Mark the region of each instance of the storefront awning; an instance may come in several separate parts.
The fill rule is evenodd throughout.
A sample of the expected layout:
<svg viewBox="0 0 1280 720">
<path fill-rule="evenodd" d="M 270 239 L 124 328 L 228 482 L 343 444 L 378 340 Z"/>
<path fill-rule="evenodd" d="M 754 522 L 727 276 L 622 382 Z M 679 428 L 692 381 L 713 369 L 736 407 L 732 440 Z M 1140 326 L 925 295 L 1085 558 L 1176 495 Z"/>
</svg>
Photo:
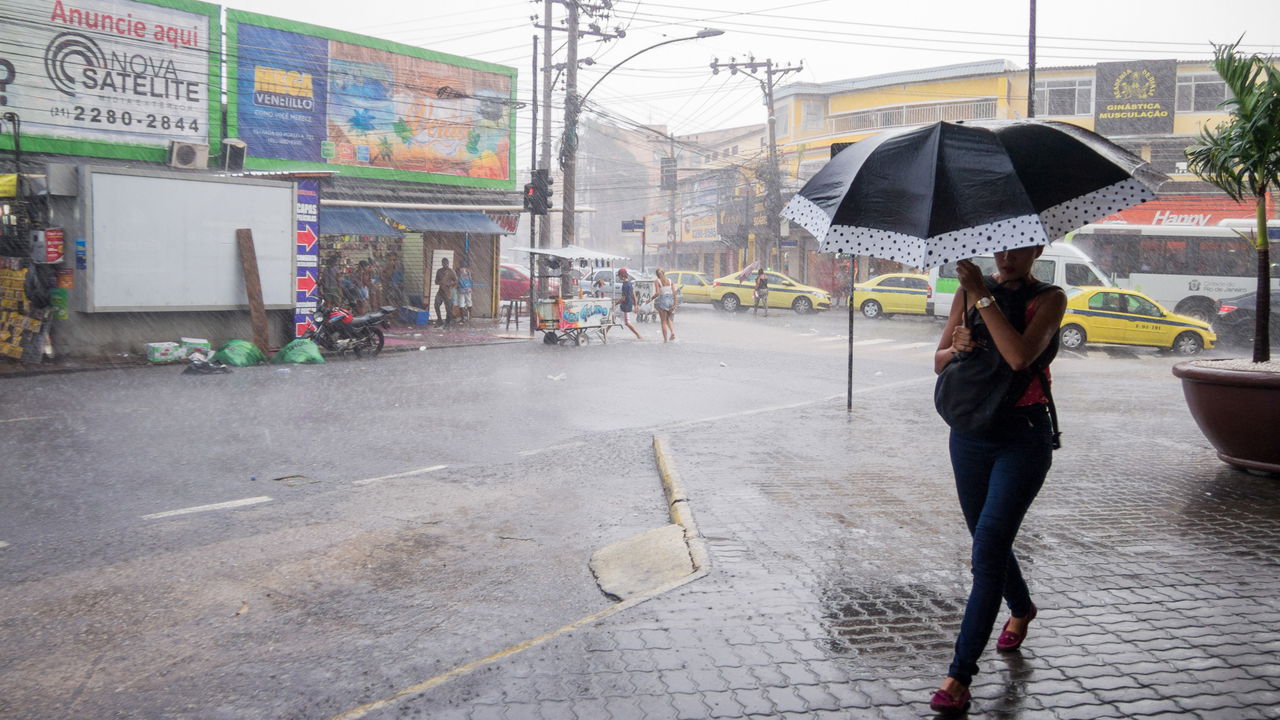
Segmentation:
<svg viewBox="0 0 1280 720">
<path fill-rule="evenodd" d="M 356 235 L 390 237 L 398 238 L 403 237 L 402 233 L 389 226 L 381 219 L 376 211 L 370 208 L 350 207 L 331 207 L 322 205 L 319 212 L 319 227 L 321 235 Z"/>
<path fill-rule="evenodd" d="M 383 214 L 413 231 L 447 232 L 485 234 L 513 234 L 494 222 L 483 213 L 470 211 L 447 211 L 408 209 L 392 209 L 382 210 Z"/>
</svg>

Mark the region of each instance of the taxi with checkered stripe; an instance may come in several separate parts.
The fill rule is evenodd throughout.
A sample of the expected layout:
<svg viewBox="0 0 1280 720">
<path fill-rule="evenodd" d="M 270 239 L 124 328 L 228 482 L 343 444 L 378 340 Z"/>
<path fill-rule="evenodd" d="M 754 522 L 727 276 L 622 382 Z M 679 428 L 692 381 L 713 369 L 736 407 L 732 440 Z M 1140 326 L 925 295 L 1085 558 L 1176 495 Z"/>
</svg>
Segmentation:
<svg viewBox="0 0 1280 720">
<path fill-rule="evenodd" d="M 903 273 L 889 273 L 872 278 L 863 284 L 855 284 L 854 288 L 853 303 L 866 317 L 874 319 L 893 314 L 928 314 L 927 303 L 932 296 L 932 291 L 927 276 Z"/>
<path fill-rule="evenodd" d="M 1193 355 L 1216 344 L 1217 337 L 1209 324 L 1187 316 L 1171 313 L 1141 292 L 1111 287 L 1082 287 L 1068 289 L 1068 303 L 1060 328 L 1060 344 L 1063 349 L 1080 350 L 1088 343 L 1148 346 L 1168 349 L 1180 355 Z"/>
<path fill-rule="evenodd" d="M 828 310 L 831 305 L 831 296 L 820 288 L 805 285 L 779 272 L 766 270 L 768 289 L 767 303 L 769 308 L 789 308 L 800 314 Z M 727 312 L 753 307 L 756 270 L 745 270 L 734 274 L 724 276 L 713 281 L 710 295 L 711 301 Z"/>
</svg>

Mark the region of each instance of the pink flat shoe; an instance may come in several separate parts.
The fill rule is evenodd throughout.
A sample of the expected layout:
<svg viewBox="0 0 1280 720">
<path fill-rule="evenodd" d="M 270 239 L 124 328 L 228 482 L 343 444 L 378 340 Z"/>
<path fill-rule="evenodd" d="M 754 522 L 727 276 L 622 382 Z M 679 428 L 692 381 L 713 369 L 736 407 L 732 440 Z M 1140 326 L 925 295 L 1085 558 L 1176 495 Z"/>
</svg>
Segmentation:
<svg viewBox="0 0 1280 720">
<path fill-rule="evenodd" d="M 1004 652 L 1008 652 L 1016 650 L 1020 648 L 1025 638 L 1025 634 L 1019 634 L 1008 630 L 1011 619 L 1004 626 L 997 640 L 996 647 L 997 651 Z M 1033 604 L 1030 612 L 1026 619 L 1028 623 L 1036 618 L 1038 608 Z"/>
<path fill-rule="evenodd" d="M 967 689 L 961 692 L 958 697 L 945 690 L 939 689 L 934 694 L 930 702 L 930 709 L 943 715 L 958 715 L 966 713 L 970 707 L 971 695 Z"/>
</svg>

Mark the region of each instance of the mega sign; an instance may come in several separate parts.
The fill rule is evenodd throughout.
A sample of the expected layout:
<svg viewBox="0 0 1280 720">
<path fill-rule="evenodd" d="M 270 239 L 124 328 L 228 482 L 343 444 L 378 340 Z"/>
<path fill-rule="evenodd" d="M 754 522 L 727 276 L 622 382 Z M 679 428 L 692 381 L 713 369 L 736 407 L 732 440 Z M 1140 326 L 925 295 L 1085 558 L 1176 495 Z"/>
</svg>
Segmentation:
<svg viewBox="0 0 1280 720">
<path fill-rule="evenodd" d="M 210 144 L 221 138 L 219 102 L 218 42 L 220 37 L 217 6 L 186 0 L 148 3 L 123 0 L 37 0 L 18 6 L 5 1 L 5 32 L 0 33 L 0 72 L 9 78 L 3 89 L 3 105 L 21 115 L 24 144 L 32 150 L 96 156 L 162 160 L 170 139 Z"/>
<path fill-rule="evenodd" d="M 335 30 L 228 9 L 229 84 L 228 131 L 248 144 L 247 167 L 258 169 L 329 169 L 338 164 L 343 175 L 408 180 L 479 187 L 513 188 L 515 69 L 446 55 Z"/>
</svg>

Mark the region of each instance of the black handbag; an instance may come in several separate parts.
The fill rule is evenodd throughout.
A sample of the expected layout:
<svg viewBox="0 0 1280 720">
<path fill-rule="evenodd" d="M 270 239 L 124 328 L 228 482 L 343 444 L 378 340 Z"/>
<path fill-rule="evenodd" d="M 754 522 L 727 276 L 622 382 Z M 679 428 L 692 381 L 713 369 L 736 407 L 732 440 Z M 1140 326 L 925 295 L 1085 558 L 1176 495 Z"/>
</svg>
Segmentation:
<svg viewBox="0 0 1280 720">
<path fill-rule="evenodd" d="M 1049 402 L 1055 449 L 1059 446 L 1056 412 L 1043 371 L 1056 354 L 1056 341 L 1026 370 L 1014 371 L 1002 357 L 976 309 L 966 310 L 961 319 L 970 326 L 976 348 L 972 351 L 956 353 L 939 374 L 934 389 L 935 408 L 944 421 L 953 429 L 972 434 L 982 434 L 994 428 L 1025 392 L 1035 376 L 1039 374 Z M 1046 283 L 1025 286 L 1016 291 L 1006 291 L 988 277 L 987 282 L 1001 309 L 1014 327 L 1021 333 L 1025 328 L 1026 305 L 1032 297 L 1053 287 Z M 967 294 L 961 293 L 961 300 L 967 308 Z"/>
</svg>

